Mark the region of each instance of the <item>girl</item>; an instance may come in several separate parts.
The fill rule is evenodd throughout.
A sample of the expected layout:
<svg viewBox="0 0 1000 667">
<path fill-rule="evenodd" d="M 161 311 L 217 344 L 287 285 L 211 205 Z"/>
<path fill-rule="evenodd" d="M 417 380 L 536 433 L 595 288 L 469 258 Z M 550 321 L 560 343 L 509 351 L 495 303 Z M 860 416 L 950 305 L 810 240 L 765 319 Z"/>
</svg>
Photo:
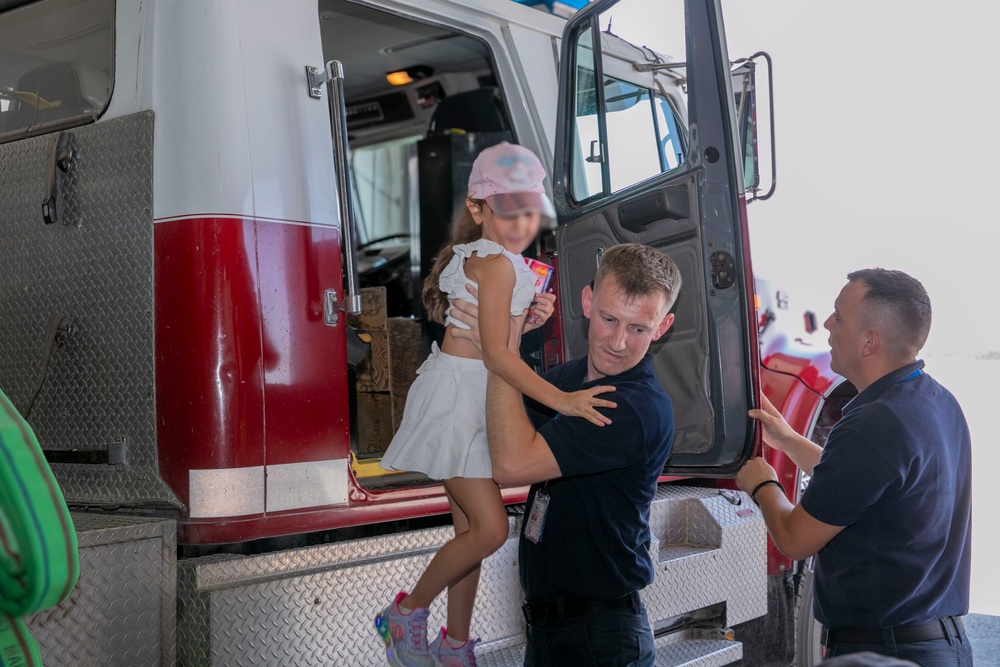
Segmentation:
<svg viewBox="0 0 1000 667">
<path fill-rule="evenodd" d="M 468 640 L 481 561 L 503 545 L 508 535 L 508 521 L 499 487 L 493 480 L 485 429 L 485 401 L 488 368 L 525 394 L 565 415 L 583 417 L 600 426 L 611 422 L 594 407 L 614 407 L 614 403 L 594 397 L 609 390 L 603 386 L 567 394 L 542 379 L 507 347 L 511 319 L 533 305 L 533 321 L 525 325 L 526 331 L 541 326 L 554 311 L 554 294 L 535 294 L 535 277 L 520 254 L 534 241 L 543 215 L 553 219 L 555 212 L 543 188 L 544 169 L 534 153 L 523 147 L 505 142 L 482 151 L 472 166 L 465 213 L 481 231 L 480 239 L 467 243 L 454 243 L 440 254 L 423 288 L 423 299 L 429 318 L 447 325 L 441 348 L 435 343 L 408 394 L 401 425 L 380 464 L 387 469 L 419 471 L 444 482 L 456 536 L 439 550 L 410 594 L 403 592 L 376 618 L 376 626 L 385 643 L 390 664 L 407 667 L 475 667 L 474 646 L 477 640 Z M 448 316 L 448 298 L 476 299 L 465 289 L 469 284 L 478 289 L 482 353 L 472 342 L 452 336 L 453 327 L 469 328 Z M 427 607 L 443 589 L 448 588 L 447 624 L 429 647 L 427 641 Z M 461 221 L 456 224 L 456 240 L 463 228 Z"/>
</svg>

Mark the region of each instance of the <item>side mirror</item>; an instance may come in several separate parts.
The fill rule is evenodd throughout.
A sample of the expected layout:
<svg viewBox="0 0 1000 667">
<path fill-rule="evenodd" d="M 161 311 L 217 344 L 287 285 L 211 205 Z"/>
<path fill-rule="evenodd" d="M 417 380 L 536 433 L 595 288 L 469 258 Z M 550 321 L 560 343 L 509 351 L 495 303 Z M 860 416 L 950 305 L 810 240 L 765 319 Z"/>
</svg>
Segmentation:
<svg viewBox="0 0 1000 667">
<path fill-rule="evenodd" d="M 736 66 L 732 71 L 734 96 L 735 100 L 737 128 L 743 152 L 744 176 L 744 186 L 746 191 L 751 194 L 750 201 L 765 200 L 773 195 L 776 184 L 772 62 L 768 53 L 758 52 L 748 58 L 735 61 Z M 758 127 L 756 93 L 756 71 L 758 58 L 762 58 L 767 65 L 768 99 L 771 170 L 770 185 L 767 191 L 761 195 L 759 160 Z"/>
</svg>

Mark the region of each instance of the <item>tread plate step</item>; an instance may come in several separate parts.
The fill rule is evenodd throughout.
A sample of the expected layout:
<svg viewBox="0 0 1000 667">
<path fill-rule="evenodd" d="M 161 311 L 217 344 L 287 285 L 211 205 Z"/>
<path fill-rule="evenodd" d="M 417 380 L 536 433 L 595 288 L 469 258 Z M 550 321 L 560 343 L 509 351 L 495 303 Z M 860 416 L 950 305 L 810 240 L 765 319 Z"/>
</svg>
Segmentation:
<svg viewBox="0 0 1000 667">
<path fill-rule="evenodd" d="M 742 643 L 736 641 L 681 638 L 671 635 L 655 639 L 656 654 L 655 667 L 720 667 L 734 663 L 743 657 Z M 477 664 L 481 667 L 519 667 L 523 666 L 524 644 L 505 641 L 500 641 L 481 646 L 477 653 Z"/>
</svg>

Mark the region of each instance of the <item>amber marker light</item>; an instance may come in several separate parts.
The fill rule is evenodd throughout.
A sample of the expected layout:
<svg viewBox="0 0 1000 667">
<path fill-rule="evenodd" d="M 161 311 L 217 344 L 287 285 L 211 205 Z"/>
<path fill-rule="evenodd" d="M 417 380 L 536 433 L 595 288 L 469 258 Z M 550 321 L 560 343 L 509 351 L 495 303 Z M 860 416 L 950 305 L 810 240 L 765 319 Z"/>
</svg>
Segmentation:
<svg viewBox="0 0 1000 667">
<path fill-rule="evenodd" d="M 433 68 L 422 64 L 417 64 L 405 69 L 387 73 L 386 77 L 388 82 L 392 85 L 397 86 L 407 85 L 413 82 L 428 78 L 433 72 Z"/>
<path fill-rule="evenodd" d="M 399 71 L 391 72 L 387 73 L 386 78 L 391 85 L 398 86 L 405 85 L 413 82 L 414 80 L 404 69 Z"/>
</svg>

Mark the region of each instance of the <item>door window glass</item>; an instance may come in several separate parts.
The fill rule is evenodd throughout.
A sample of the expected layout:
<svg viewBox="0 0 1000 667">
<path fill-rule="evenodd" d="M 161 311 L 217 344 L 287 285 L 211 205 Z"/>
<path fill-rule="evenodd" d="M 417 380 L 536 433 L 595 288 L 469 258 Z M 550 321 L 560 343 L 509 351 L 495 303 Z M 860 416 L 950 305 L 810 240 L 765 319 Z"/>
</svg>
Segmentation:
<svg viewBox="0 0 1000 667">
<path fill-rule="evenodd" d="M 650 91 L 628 82 L 605 76 L 604 82 L 609 171 L 612 191 L 617 191 L 663 172 L 660 156 L 655 114 Z M 625 153 L 619 157 L 611 155 L 613 150 Z"/>
<path fill-rule="evenodd" d="M 110 98 L 113 64 L 113 41 L 114 0 L 43 0 L 0 13 L 0 142 L 92 121 L 102 113 Z"/>
<path fill-rule="evenodd" d="M 574 141 L 572 145 L 573 165 L 571 182 L 573 197 L 578 202 L 603 192 L 600 158 L 600 147 L 602 143 L 599 134 L 597 110 L 597 95 L 595 81 L 595 69 L 591 37 L 591 30 L 588 26 L 580 35 L 577 47 L 577 63 L 575 83 L 576 87 Z"/>
<path fill-rule="evenodd" d="M 596 62 L 591 26 L 583 26 L 576 39 L 576 70 L 574 79 L 575 125 L 571 149 L 570 190 L 576 203 L 609 195 L 681 166 L 685 162 L 687 97 L 683 63 L 646 44 L 658 43 L 664 35 L 648 32 L 639 15 L 616 4 L 600 16 L 600 62 Z M 683 5 L 669 2 L 677 7 L 674 20 L 683 33 Z M 595 86 L 600 71 L 601 87 Z"/>
</svg>

